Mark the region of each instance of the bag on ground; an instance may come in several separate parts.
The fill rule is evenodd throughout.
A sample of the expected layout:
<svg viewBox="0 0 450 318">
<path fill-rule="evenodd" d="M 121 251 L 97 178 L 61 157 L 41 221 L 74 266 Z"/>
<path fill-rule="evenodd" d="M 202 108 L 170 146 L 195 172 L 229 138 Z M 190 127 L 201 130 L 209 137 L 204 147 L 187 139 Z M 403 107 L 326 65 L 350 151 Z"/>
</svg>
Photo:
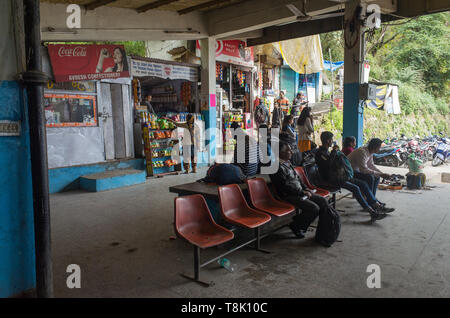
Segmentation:
<svg viewBox="0 0 450 318">
<path fill-rule="evenodd" d="M 319 220 L 318 225 L 316 232 L 315 239 L 318 243 L 324 246 L 329 247 L 336 241 L 340 233 L 341 226 L 340 217 L 336 210 L 332 207 L 328 207 L 327 212 L 319 216 Z"/>
</svg>

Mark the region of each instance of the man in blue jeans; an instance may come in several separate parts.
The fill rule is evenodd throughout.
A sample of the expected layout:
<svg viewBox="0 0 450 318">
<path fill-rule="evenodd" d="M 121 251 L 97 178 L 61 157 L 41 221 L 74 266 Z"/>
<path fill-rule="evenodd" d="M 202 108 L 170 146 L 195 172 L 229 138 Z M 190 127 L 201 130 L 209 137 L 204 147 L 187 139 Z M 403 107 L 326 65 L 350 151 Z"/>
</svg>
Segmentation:
<svg viewBox="0 0 450 318">
<path fill-rule="evenodd" d="M 368 145 L 358 148 L 348 155 L 348 159 L 353 168 L 354 174 L 354 178 L 362 180 L 366 182 L 369 186 L 374 197 L 376 196 L 378 185 L 380 181 L 380 177 L 387 179 L 390 179 L 390 175 L 382 172 L 374 165 L 373 158 L 373 154 L 379 152 L 380 149 L 383 142 L 379 138 L 374 138 L 369 141 Z M 378 201 L 379 204 L 383 206 L 383 210 L 386 212 L 392 212 L 396 209 L 391 208 L 387 208 L 385 204 Z"/>
<path fill-rule="evenodd" d="M 367 183 L 362 180 L 355 178 L 353 178 L 339 186 L 353 193 L 357 201 L 361 205 L 365 212 L 368 212 L 371 216 L 372 221 L 383 219 L 386 215 L 383 210 L 383 206 L 379 204 L 372 192 Z M 326 131 L 321 134 L 321 142 L 322 144 L 316 154 L 316 162 L 319 168 L 319 172 L 321 177 L 325 182 L 329 182 L 329 174 L 332 161 L 339 149 L 337 145 L 333 146 L 331 154 L 328 149 L 332 146 L 333 140 L 333 133 Z"/>
</svg>

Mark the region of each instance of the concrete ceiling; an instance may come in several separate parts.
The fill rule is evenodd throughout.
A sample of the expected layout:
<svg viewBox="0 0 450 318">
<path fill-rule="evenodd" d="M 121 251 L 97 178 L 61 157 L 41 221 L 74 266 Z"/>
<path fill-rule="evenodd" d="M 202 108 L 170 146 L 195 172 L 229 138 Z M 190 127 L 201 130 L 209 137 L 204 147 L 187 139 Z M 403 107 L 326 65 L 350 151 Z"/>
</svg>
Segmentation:
<svg viewBox="0 0 450 318">
<path fill-rule="evenodd" d="M 250 43 L 261 44 L 275 41 L 342 29 L 342 11 L 345 7 L 345 0 L 303 0 L 299 1 L 287 0 L 138 0 L 41 0 L 41 20 L 42 40 L 47 41 L 95 41 L 144 40 L 201 39 L 209 36 L 219 39 L 228 38 L 250 39 Z M 410 17 L 430 13 L 450 10 L 450 0 L 364 0 L 368 3 L 376 3 L 380 5 L 388 20 L 401 17 Z M 81 29 L 67 29 L 66 20 L 69 14 L 65 10 L 70 3 L 82 4 Z M 299 18 L 305 11 L 308 19 Z"/>
</svg>

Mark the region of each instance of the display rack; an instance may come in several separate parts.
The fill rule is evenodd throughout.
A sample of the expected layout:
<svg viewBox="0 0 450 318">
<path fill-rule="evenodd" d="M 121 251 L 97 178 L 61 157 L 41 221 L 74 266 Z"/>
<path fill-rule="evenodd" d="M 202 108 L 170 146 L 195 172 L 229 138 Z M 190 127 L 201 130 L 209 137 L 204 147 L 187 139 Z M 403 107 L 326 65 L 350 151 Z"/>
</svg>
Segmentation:
<svg viewBox="0 0 450 318">
<path fill-rule="evenodd" d="M 244 114 L 243 116 L 242 111 L 237 111 L 235 112 L 232 111 L 228 112 L 224 112 L 223 119 L 223 137 L 224 143 L 223 150 L 226 151 L 234 151 L 235 147 L 235 142 L 234 138 L 231 137 L 233 136 L 228 136 L 228 141 L 227 138 L 227 129 L 231 128 L 232 123 L 234 122 L 238 123 L 241 128 L 245 129 Z"/>
<path fill-rule="evenodd" d="M 172 160 L 172 151 L 175 147 L 179 147 L 178 139 L 173 137 L 173 132 L 176 128 L 173 124 L 167 121 L 159 119 L 153 114 L 142 114 L 141 119 L 142 131 L 144 143 L 144 150 L 146 161 L 147 176 L 154 176 L 165 175 L 171 173 L 177 173 L 182 170 L 180 163 L 175 160 Z"/>
</svg>

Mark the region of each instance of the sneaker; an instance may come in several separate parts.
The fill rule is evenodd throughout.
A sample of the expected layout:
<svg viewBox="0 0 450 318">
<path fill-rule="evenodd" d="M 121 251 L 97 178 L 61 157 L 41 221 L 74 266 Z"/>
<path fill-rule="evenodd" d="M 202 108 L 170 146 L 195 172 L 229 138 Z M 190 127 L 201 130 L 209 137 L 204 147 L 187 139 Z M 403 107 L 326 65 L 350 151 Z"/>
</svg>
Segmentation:
<svg viewBox="0 0 450 318">
<path fill-rule="evenodd" d="M 365 208 L 361 211 L 366 212 L 370 214 L 375 213 L 376 213 L 376 210 L 375 209 L 371 207 L 366 207 L 368 208 Z"/>
<path fill-rule="evenodd" d="M 390 213 L 395 211 L 395 208 L 389 208 L 385 206 L 384 206 L 378 211 L 385 213 Z"/>
<path fill-rule="evenodd" d="M 293 222 L 289 224 L 289 226 L 292 231 L 297 238 L 302 239 L 305 237 L 305 232 L 303 230 L 299 229 L 296 227 L 294 222 Z"/>
<path fill-rule="evenodd" d="M 386 205 L 386 203 L 383 203 L 379 201 L 376 202 L 383 207 L 387 206 Z"/>
<path fill-rule="evenodd" d="M 374 222 L 378 220 L 384 219 L 387 215 L 385 213 L 375 212 L 376 213 L 372 213 L 370 214 L 371 218 L 371 221 Z"/>
</svg>

